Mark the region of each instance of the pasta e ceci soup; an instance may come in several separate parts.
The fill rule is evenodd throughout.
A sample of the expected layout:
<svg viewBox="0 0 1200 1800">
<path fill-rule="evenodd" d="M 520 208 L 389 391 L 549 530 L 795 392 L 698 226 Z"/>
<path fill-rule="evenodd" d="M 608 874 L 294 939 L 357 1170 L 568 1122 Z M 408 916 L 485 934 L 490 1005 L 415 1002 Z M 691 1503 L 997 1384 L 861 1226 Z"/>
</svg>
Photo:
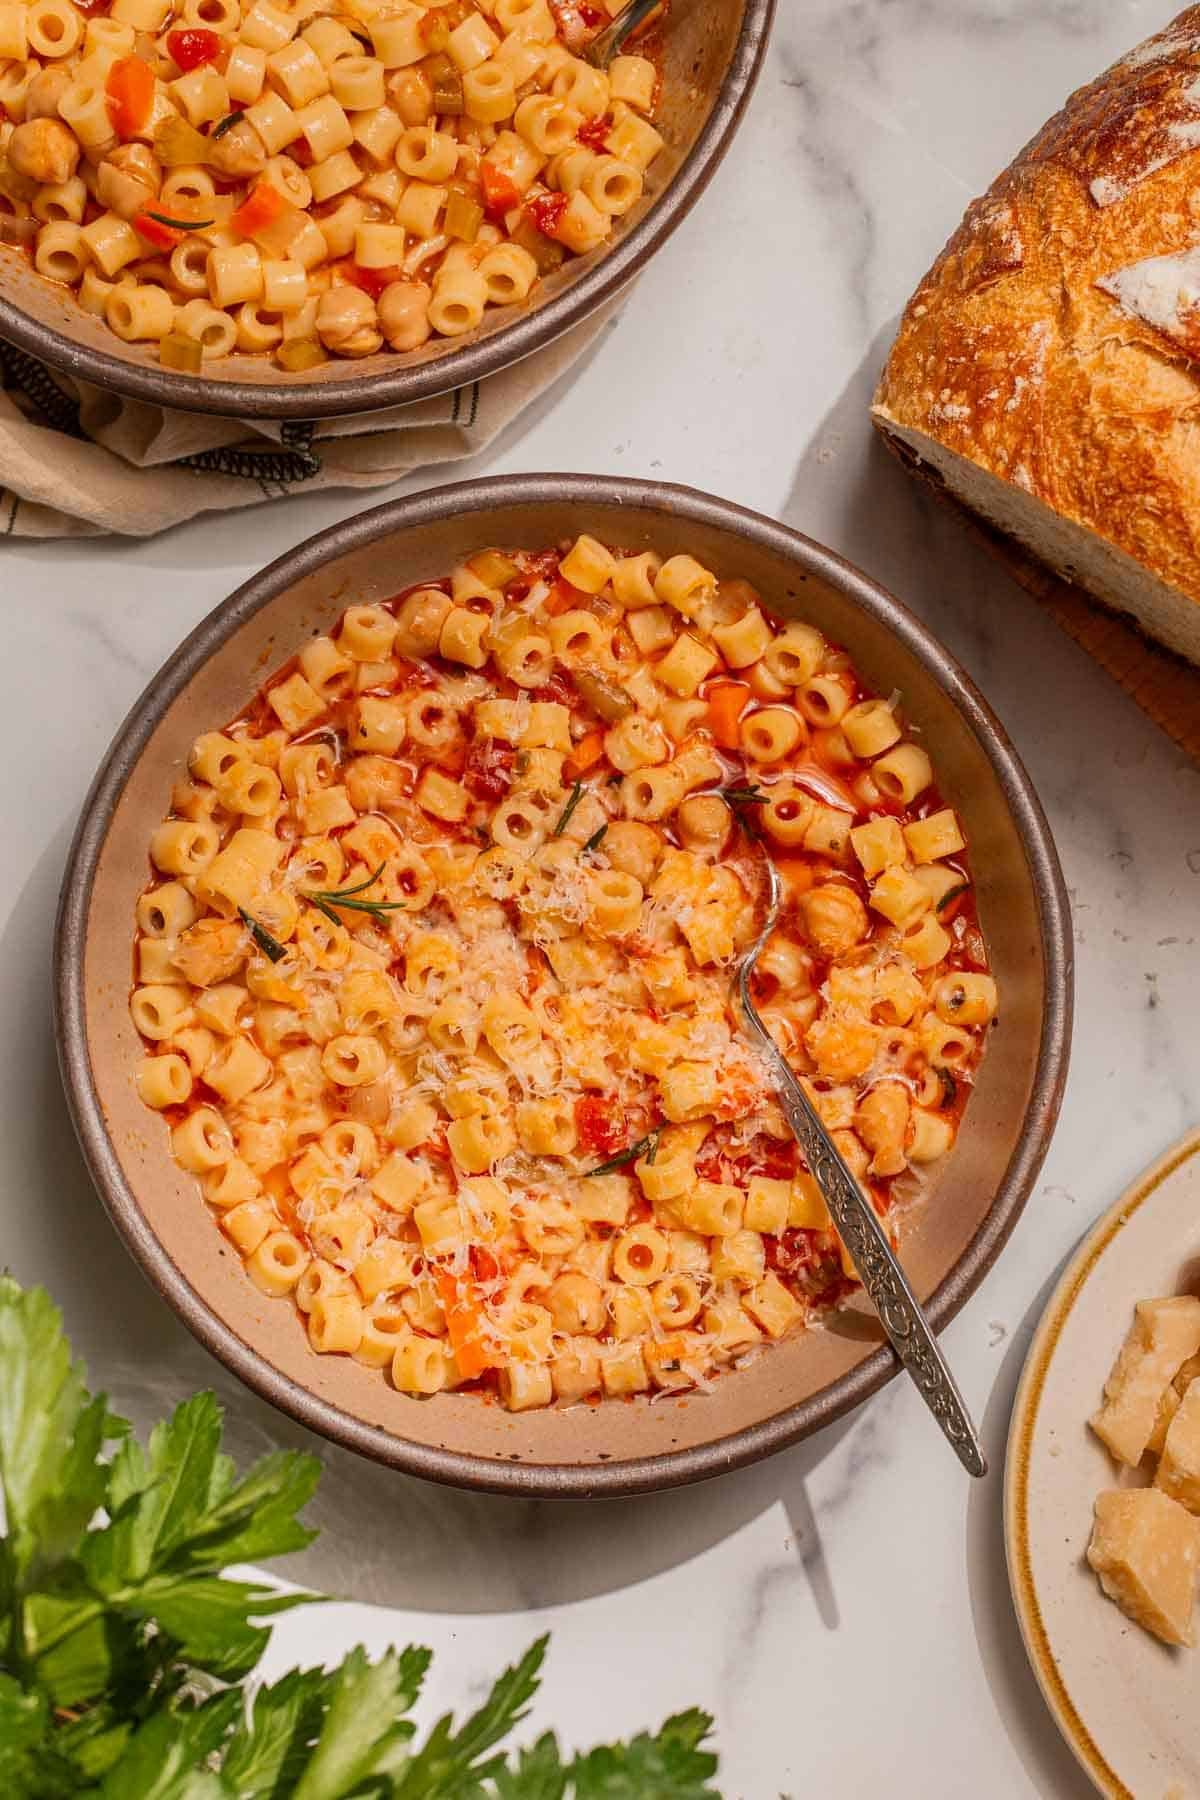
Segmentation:
<svg viewBox="0 0 1200 1800">
<path fill-rule="evenodd" d="M 715 1372 L 802 1328 L 854 1289 L 854 1274 L 733 1006 L 731 972 L 759 929 L 765 856 L 780 869 L 788 900 L 755 974 L 757 1003 L 852 1169 L 893 1232 L 917 1174 L 949 1151 L 998 1000 L 977 921 L 963 833 L 897 703 L 867 693 L 845 652 L 808 623 L 780 619 L 745 580 L 718 578 L 690 554 L 625 553 L 584 536 L 551 552 L 483 549 L 441 580 L 346 610 L 332 633 L 312 636 L 234 722 L 201 734 L 149 848 L 154 880 L 138 901 L 132 1019 L 146 1043 L 137 1089 L 169 1124 L 171 1149 L 260 1289 L 299 1308 L 313 1349 L 380 1367 L 409 1395 L 467 1386 L 497 1392 L 510 1409 L 708 1385 Z"/>
<path fill-rule="evenodd" d="M 576 5 L 570 0 L 227 0 L 0 0 L 0 239 L 27 247 L 40 274 L 73 287 L 81 304 L 126 342 L 155 346 L 162 365 L 191 374 L 234 352 L 270 354 L 289 372 L 381 350 L 414 351 L 434 336 L 459 337 L 478 326 L 488 308 L 521 302 L 566 257 L 598 249 L 637 201 L 664 140 L 653 124 L 660 74 L 644 40 L 600 71 L 578 54 L 622 0 Z"/>
</svg>

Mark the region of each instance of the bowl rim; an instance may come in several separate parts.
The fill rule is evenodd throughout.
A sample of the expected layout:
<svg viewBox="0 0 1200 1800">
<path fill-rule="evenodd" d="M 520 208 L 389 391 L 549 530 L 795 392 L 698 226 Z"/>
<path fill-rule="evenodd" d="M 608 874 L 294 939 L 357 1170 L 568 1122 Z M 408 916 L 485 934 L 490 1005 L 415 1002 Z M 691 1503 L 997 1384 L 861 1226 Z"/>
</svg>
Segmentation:
<svg viewBox="0 0 1200 1800">
<path fill-rule="evenodd" d="M 153 365 L 128 362 L 109 352 L 83 345 L 0 296 L 0 337 L 65 375 L 155 406 L 225 418 L 307 422 L 362 414 L 430 399 L 471 385 L 547 346 L 617 295 L 645 266 L 699 199 L 726 154 L 761 70 L 777 0 L 747 0 L 734 52 L 704 127 L 666 188 L 635 226 L 583 276 L 567 285 L 561 294 L 475 343 L 424 362 L 362 376 L 286 385 L 207 380 Z"/>
<path fill-rule="evenodd" d="M 116 806 L 149 739 L 173 702 L 228 637 L 280 593 L 343 555 L 403 530 L 474 512 L 555 500 L 585 510 L 629 507 L 736 533 L 834 586 L 898 637 L 954 702 L 989 760 L 1023 842 L 1035 894 L 1047 986 L 1036 1070 L 1023 1131 L 980 1228 L 925 1307 L 935 1329 L 944 1328 L 978 1287 L 1010 1236 L 1048 1148 L 1065 1089 L 1073 1008 L 1073 947 L 1067 890 L 1045 813 L 1004 727 L 961 666 L 901 602 L 855 566 L 810 538 L 768 517 L 689 487 L 637 478 L 537 473 L 453 483 L 375 506 L 322 531 L 277 558 L 209 612 L 154 675 L 118 730 L 85 800 L 65 869 L 54 939 L 55 1033 L 67 1102 L 84 1157 L 111 1221 L 144 1274 L 201 1343 L 252 1390 L 310 1429 L 351 1450 L 414 1476 L 482 1491 L 547 1498 L 637 1494 L 683 1485 L 754 1462 L 830 1424 L 882 1388 L 901 1368 L 891 1348 L 883 1344 L 855 1368 L 802 1402 L 704 1445 L 601 1465 L 512 1462 L 413 1442 L 350 1415 L 275 1369 L 208 1306 L 157 1239 L 139 1208 L 107 1130 L 90 1063 L 86 1024 L 84 962 L 86 926 L 98 862 Z"/>
</svg>

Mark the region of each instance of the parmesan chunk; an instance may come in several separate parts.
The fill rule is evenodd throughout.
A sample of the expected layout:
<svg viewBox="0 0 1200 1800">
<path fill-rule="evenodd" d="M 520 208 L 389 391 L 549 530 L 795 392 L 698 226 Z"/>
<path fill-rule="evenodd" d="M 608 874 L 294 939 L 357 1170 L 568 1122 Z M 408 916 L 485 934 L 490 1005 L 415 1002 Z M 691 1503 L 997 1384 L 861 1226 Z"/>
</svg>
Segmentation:
<svg viewBox="0 0 1200 1800">
<path fill-rule="evenodd" d="M 1104 1404 L 1089 1422 L 1117 1460 L 1134 1467 L 1139 1463 L 1154 1432 L 1163 1394 L 1185 1360 L 1200 1351 L 1200 1300 L 1187 1296 L 1138 1301 L 1134 1322 L 1106 1382 Z"/>
<path fill-rule="evenodd" d="M 1191 1646 L 1193 1639 L 1191 1621 L 1200 1527 L 1186 1510 L 1158 1488 L 1101 1492 L 1095 1503 L 1095 1522 L 1087 1557 L 1104 1591 L 1129 1617 L 1168 1644 Z"/>
<path fill-rule="evenodd" d="M 1200 1379 L 1191 1383 L 1167 1429 L 1160 1462 L 1154 1484 L 1194 1514 L 1200 1514 Z"/>
</svg>

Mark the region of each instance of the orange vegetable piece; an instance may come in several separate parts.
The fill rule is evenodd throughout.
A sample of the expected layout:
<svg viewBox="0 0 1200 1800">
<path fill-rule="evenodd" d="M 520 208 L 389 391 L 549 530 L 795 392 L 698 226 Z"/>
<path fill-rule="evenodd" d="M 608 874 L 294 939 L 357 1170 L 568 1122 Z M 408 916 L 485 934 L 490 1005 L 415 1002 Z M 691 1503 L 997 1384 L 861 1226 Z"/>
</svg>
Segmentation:
<svg viewBox="0 0 1200 1800">
<path fill-rule="evenodd" d="M 750 696 L 750 690 L 745 684 L 733 682 L 717 682 L 708 689 L 706 697 L 708 711 L 706 722 L 718 747 L 733 750 L 739 748 L 739 721 Z"/>
<path fill-rule="evenodd" d="M 143 212 L 137 214 L 132 221 L 134 228 L 145 240 L 156 248 L 167 251 L 172 249 L 188 235 L 182 230 L 165 224 Z"/>
<path fill-rule="evenodd" d="M 155 75 L 150 66 L 140 57 L 131 55 L 115 61 L 109 69 L 105 83 L 109 115 L 114 130 L 119 137 L 127 139 L 144 129 L 150 118 L 155 96 Z"/>
<path fill-rule="evenodd" d="M 564 771 L 573 780 L 578 779 L 601 758 L 604 752 L 604 733 L 600 730 L 593 730 L 585 735 L 574 747 L 564 766 Z"/>
<path fill-rule="evenodd" d="M 285 197 L 264 180 L 259 180 L 241 207 L 234 211 L 229 220 L 230 227 L 241 236 L 253 240 L 282 215 L 289 204 Z"/>
<path fill-rule="evenodd" d="M 485 159 L 478 165 L 486 212 L 494 216 L 502 215 L 521 204 L 521 194 L 509 175 Z"/>
<path fill-rule="evenodd" d="M 446 1316 L 448 1335 L 459 1371 L 465 1380 L 475 1379 L 489 1367 L 498 1366 L 493 1355 L 488 1349 L 483 1336 L 485 1317 L 474 1283 L 440 1268 L 435 1271 L 435 1279 Z"/>
</svg>

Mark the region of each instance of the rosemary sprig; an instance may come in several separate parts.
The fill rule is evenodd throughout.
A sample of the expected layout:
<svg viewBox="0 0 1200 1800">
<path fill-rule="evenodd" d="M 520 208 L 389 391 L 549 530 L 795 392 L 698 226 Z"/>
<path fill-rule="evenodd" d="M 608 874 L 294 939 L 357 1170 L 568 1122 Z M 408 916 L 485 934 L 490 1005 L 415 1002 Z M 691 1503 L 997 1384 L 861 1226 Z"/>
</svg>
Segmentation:
<svg viewBox="0 0 1200 1800">
<path fill-rule="evenodd" d="M 609 828 L 607 822 L 599 827 L 586 841 L 581 848 L 580 854 L 582 855 L 590 853 L 599 847 Z"/>
<path fill-rule="evenodd" d="M 561 836 L 579 804 L 584 791 L 584 784 L 577 779 L 573 785 L 571 793 L 552 831 L 552 837 L 557 838 Z"/>
<path fill-rule="evenodd" d="M 584 1172 L 585 1179 L 613 1172 L 643 1157 L 648 1166 L 653 1165 L 657 1156 L 661 1127 L 654 1129 L 619 1153 L 594 1168 Z"/>
<path fill-rule="evenodd" d="M 742 783 L 729 786 L 719 790 L 720 797 L 733 809 L 743 805 L 758 804 L 765 804 L 769 796 L 757 785 Z"/>
<path fill-rule="evenodd" d="M 365 900 L 359 897 L 377 881 L 387 864 L 380 864 L 376 870 L 364 880 L 350 887 L 339 890 L 300 890 L 300 898 L 312 905 L 335 925 L 341 923 L 334 908 L 359 912 L 369 915 L 378 923 L 384 923 L 386 914 L 396 910 L 403 910 L 407 905 L 406 901 Z"/>
<path fill-rule="evenodd" d="M 188 232 L 206 229 L 214 224 L 214 219 L 194 220 L 176 218 L 157 211 L 147 210 L 146 216 L 163 226 Z"/>
<path fill-rule="evenodd" d="M 286 953 L 285 947 L 257 920 L 239 905 L 238 911 L 240 918 L 249 931 L 254 942 L 272 963 L 277 963 L 285 957 Z"/>
<path fill-rule="evenodd" d="M 239 109 L 233 111 L 221 119 L 214 127 L 210 134 L 210 142 L 221 137 L 244 118 L 244 109 Z"/>
</svg>

